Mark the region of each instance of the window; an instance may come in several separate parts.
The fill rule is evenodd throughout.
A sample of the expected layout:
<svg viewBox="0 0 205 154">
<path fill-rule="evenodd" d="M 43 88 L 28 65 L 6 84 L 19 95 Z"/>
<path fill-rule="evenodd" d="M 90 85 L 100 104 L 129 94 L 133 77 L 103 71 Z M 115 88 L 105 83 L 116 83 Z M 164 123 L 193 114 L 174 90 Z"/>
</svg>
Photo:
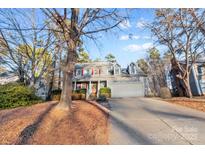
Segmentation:
<svg viewBox="0 0 205 154">
<path fill-rule="evenodd" d="M 77 83 L 76 86 L 77 91 L 78 90 L 81 89 L 81 83 Z"/>
<path fill-rule="evenodd" d="M 94 69 L 94 75 L 98 75 L 99 74 L 99 70 L 98 69 Z"/>
<path fill-rule="evenodd" d="M 136 69 L 135 65 L 131 64 L 130 67 L 130 74 L 136 74 Z"/>
<path fill-rule="evenodd" d="M 114 75 L 114 71 L 113 66 L 110 66 L 108 69 L 108 74 L 110 75 Z"/>
<path fill-rule="evenodd" d="M 76 76 L 81 76 L 82 72 L 82 70 L 80 69 L 76 69 Z"/>
<path fill-rule="evenodd" d="M 115 74 L 118 75 L 120 74 L 120 68 L 121 67 L 117 66 L 115 68 Z"/>
<path fill-rule="evenodd" d="M 101 81 L 100 84 L 101 89 L 102 87 L 106 87 L 106 81 Z"/>
<path fill-rule="evenodd" d="M 90 70 L 89 69 L 85 69 L 84 71 L 84 75 L 87 75 L 85 76 L 90 75 Z"/>
<path fill-rule="evenodd" d="M 198 66 L 198 74 L 201 75 L 202 75 L 204 70 L 203 71 L 203 66 Z"/>
<path fill-rule="evenodd" d="M 81 89 L 87 89 L 87 87 L 86 83 L 82 83 L 81 85 Z"/>
</svg>

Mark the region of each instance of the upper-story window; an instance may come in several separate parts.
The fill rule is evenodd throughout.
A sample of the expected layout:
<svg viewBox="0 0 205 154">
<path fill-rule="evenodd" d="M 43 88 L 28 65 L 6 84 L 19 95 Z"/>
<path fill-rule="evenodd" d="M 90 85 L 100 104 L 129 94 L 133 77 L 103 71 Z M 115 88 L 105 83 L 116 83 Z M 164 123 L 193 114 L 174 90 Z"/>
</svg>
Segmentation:
<svg viewBox="0 0 205 154">
<path fill-rule="evenodd" d="M 110 66 L 108 69 L 108 74 L 110 75 L 114 75 L 114 70 L 113 66 Z"/>
<path fill-rule="evenodd" d="M 130 67 L 130 74 L 136 74 L 136 66 L 133 64 L 131 64 Z"/>
<path fill-rule="evenodd" d="M 115 68 L 115 75 L 119 75 L 121 71 L 120 66 L 116 65 Z"/>
<path fill-rule="evenodd" d="M 204 67 L 202 66 L 198 66 L 198 75 L 203 75 L 204 71 Z"/>
<path fill-rule="evenodd" d="M 86 75 L 90 75 L 91 74 L 89 69 L 85 69 L 84 72 L 85 77 Z"/>
<path fill-rule="evenodd" d="M 92 74 L 96 75 L 99 75 L 99 69 L 94 69 L 94 73 Z"/>
<path fill-rule="evenodd" d="M 82 70 L 80 69 L 76 69 L 76 76 L 81 76 L 82 74 Z"/>
</svg>

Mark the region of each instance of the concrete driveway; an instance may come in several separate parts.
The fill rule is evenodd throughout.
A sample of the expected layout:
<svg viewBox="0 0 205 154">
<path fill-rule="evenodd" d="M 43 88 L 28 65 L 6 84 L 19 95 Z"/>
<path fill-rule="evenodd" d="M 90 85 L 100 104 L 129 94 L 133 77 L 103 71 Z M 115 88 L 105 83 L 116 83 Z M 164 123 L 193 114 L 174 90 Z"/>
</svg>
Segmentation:
<svg viewBox="0 0 205 154">
<path fill-rule="evenodd" d="M 149 98 L 122 98 L 120 99 L 111 99 L 110 102 L 111 108 L 110 125 L 109 144 L 205 144 L 205 112 L 198 111 L 181 106 L 169 103 L 162 101 Z"/>
</svg>

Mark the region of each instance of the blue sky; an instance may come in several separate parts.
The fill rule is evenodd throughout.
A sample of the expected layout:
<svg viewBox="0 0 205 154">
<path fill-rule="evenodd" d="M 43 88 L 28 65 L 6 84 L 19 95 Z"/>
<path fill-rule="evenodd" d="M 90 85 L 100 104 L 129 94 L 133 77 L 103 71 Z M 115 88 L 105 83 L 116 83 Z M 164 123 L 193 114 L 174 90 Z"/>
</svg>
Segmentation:
<svg viewBox="0 0 205 154">
<path fill-rule="evenodd" d="M 150 22 L 152 22 L 155 16 L 155 9 L 129 9 L 129 14 L 130 18 L 124 23 L 120 25 L 121 30 L 117 30 L 113 32 L 101 33 L 101 37 L 98 41 L 98 46 L 96 46 L 91 40 L 87 40 L 84 42 L 85 50 L 90 53 L 89 54 L 91 58 L 92 59 L 99 58 L 104 59 L 104 58 L 107 54 L 112 53 L 116 58 L 118 62 L 122 67 L 126 67 L 130 62 L 135 62 L 140 58 L 145 58 L 147 55 L 146 50 L 147 52 L 148 48 L 152 47 L 154 42 L 152 38 L 151 39 L 151 34 L 149 30 L 144 28 L 143 23 Z M 44 20 L 42 13 L 40 9 L 37 9 L 36 12 L 38 16 L 37 21 L 38 24 L 43 24 Z M 22 24 L 23 27 L 27 27 L 27 25 L 24 20 Z M 30 12 L 31 12 L 31 9 L 24 9 Z M 161 53 L 163 49 L 164 48 L 159 48 Z"/>
<path fill-rule="evenodd" d="M 85 47 L 86 49 L 89 53 L 91 58 L 94 59 L 98 57 L 103 59 L 108 53 L 112 53 L 116 58 L 119 64 L 125 67 L 131 62 L 133 61 L 137 61 L 137 59 L 146 57 L 146 52 L 149 47 L 153 46 L 154 41 L 151 37 L 151 34 L 149 30 L 144 28 L 143 23 L 145 22 L 149 22 L 153 21 L 155 13 L 155 9 L 136 9 L 131 11 L 131 16 L 129 20 L 125 23 L 120 25 L 120 26 L 122 30 L 120 31 L 115 32 L 103 35 L 101 39 L 99 39 L 100 43 L 100 46 L 96 47 L 93 42 L 87 41 L 85 43 Z M 131 39 L 129 38 L 130 34 L 132 34 Z"/>
</svg>

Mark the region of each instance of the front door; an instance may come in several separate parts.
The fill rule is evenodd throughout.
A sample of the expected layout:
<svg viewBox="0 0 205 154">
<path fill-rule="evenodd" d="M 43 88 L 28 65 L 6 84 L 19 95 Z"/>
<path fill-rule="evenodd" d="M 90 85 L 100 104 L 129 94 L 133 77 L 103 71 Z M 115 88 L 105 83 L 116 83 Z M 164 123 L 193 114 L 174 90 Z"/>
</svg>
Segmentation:
<svg viewBox="0 0 205 154">
<path fill-rule="evenodd" d="M 92 88 L 92 93 L 93 95 L 97 95 L 97 83 L 92 83 L 91 90 Z"/>
</svg>

